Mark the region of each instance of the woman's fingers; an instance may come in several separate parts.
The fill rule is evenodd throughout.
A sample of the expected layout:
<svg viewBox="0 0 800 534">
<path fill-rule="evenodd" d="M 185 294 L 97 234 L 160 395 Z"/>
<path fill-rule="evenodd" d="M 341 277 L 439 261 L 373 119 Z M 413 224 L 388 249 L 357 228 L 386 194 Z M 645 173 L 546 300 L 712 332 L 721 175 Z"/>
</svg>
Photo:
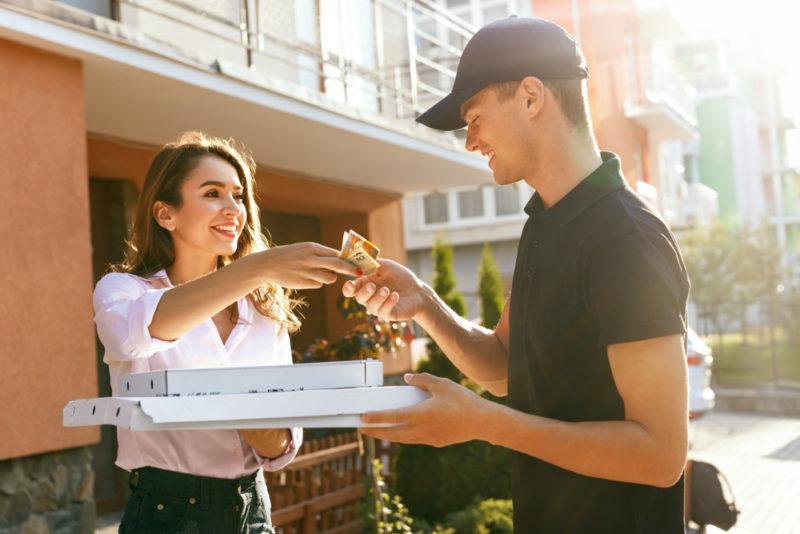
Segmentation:
<svg viewBox="0 0 800 534">
<path fill-rule="evenodd" d="M 320 269 L 316 269 L 309 274 L 309 278 L 310 278 L 323 284 L 329 284 L 334 283 L 337 279 L 336 273 L 326 270 Z"/>
<path fill-rule="evenodd" d="M 317 263 L 322 267 L 330 271 L 345 275 L 354 277 L 359 276 L 363 273 L 355 266 L 337 257 L 323 257 L 318 259 Z"/>
<path fill-rule="evenodd" d="M 338 257 L 340 251 L 315 242 L 309 242 L 308 244 L 311 248 L 315 255 L 323 257 Z"/>
</svg>

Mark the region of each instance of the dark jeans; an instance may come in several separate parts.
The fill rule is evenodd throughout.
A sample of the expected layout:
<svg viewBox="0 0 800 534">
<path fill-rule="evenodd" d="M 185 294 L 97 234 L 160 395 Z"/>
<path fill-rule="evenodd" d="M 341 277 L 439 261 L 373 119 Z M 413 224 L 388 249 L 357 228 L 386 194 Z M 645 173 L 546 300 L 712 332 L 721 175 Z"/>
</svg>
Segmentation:
<svg viewBox="0 0 800 534">
<path fill-rule="evenodd" d="M 146 467 L 131 471 L 129 481 L 132 494 L 126 506 L 119 530 L 120 534 L 185 534 L 274 533 L 270 516 L 271 506 L 262 470 L 238 479 L 224 479 L 198 476 Z"/>
</svg>

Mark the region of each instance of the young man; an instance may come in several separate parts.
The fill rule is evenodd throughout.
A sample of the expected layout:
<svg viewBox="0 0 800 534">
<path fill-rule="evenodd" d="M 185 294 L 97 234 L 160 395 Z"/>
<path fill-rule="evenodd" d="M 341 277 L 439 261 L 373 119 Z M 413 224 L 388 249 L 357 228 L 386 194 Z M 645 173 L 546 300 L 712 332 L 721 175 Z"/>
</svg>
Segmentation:
<svg viewBox="0 0 800 534">
<path fill-rule="evenodd" d="M 514 450 L 513 481 L 515 532 L 624 533 L 683 533 L 683 472 L 687 451 L 687 385 L 684 346 L 688 278 L 673 235 L 656 213 L 625 184 L 616 155 L 599 152 L 591 128 L 586 101 L 585 79 L 588 75 L 579 45 L 559 26 L 541 19 L 509 18 L 481 29 L 463 51 L 452 92 L 417 120 L 442 131 L 468 126 L 466 149 L 487 155 L 497 184 L 510 184 L 523 179 L 537 191 L 525 209 L 529 217 L 521 235 L 510 299 L 494 332 L 471 323 L 452 312 L 427 285 L 400 264 L 384 260 L 377 273 L 347 283 L 343 290 L 384 320 L 416 320 L 465 374 L 496 395 L 508 395 L 507 406 L 488 402 L 460 385 L 430 375 L 408 375 L 407 383 L 429 390 L 433 398 L 409 410 L 365 414 L 364 423 L 393 423 L 395 427 L 361 429 L 365 434 L 394 441 L 442 446 L 477 439 Z"/>
</svg>

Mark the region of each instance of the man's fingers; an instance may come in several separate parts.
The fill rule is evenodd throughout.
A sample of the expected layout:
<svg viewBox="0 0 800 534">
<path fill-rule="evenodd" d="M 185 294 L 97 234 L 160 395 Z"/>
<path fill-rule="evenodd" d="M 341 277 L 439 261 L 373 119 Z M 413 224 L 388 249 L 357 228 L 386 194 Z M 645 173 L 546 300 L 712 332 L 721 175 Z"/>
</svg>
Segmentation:
<svg viewBox="0 0 800 534">
<path fill-rule="evenodd" d="M 393 316 L 392 311 L 394 307 L 399 301 L 399 294 L 395 292 L 391 292 L 374 315 L 378 316 L 382 320 L 387 321 L 391 321 Z"/>
<path fill-rule="evenodd" d="M 389 289 L 385 287 L 381 287 L 376 290 L 374 294 L 366 304 L 367 312 L 373 315 L 378 315 L 378 313 L 383 304 L 387 301 L 391 293 Z"/>
<path fill-rule="evenodd" d="M 366 306 L 369 301 L 378 289 L 375 284 L 371 282 L 367 282 L 359 288 L 356 291 L 354 295 L 355 298 L 358 303 Z"/>
<path fill-rule="evenodd" d="M 343 285 L 343 289 L 342 291 L 344 296 L 350 298 L 355 297 L 359 291 L 361 291 L 366 284 L 370 283 L 370 280 L 368 276 L 362 276 L 353 280 L 348 281 Z"/>
<path fill-rule="evenodd" d="M 437 388 L 441 384 L 447 380 L 427 373 L 421 373 L 417 374 L 411 373 L 406 373 L 403 378 L 407 384 L 415 386 L 430 392 Z"/>
<path fill-rule="evenodd" d="M 410 423 L 413 418 L 415 411 L 414 407 L 402 409 L 370 412 L 368 412 L 361 415 L 361 421 L 367 425 L 406 425 Z"/>
<path fill-rule="evenodd" d="M 351 280 L 344 283 L 342 290 L 342 294 L 347 298 L 353 297 L 356 291 L 358 286 L 354 280 Z"/>
<path fill-rule="evenodd" d="M 406 426 L 398 427 L 374 427 L 360 428 L 359 431 L 362 434 L 376 439 L 385 440 L 398 443 L 412 444 L 421 443 L 420 439 L 416 437 L 413 430 Z"/>
</svg>

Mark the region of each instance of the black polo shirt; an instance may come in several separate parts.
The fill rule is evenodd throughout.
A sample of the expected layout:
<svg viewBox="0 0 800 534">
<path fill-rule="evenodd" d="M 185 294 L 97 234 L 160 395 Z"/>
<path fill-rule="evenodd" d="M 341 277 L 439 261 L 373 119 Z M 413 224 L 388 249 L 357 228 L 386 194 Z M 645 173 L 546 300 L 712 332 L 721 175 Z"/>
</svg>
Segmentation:
<svg viewBox="0 0 800 534">
<path fill-rule="evenodd" d="M 607 345 L 685 332 L 689 284 L 685 267 L 672 233 L 653 209 L 625 184 L 617 155 L 602 153 L 603 164 L 552 207 L 545 210 L 537 193 L 525 207 L 529 217 L 521 236 L 511 292 L 508 402 L 512 409 L 568 422 L 624 420 L 624 405 L 613 379 L 607 356 Z M 515 533 L 683 533 L 683 479 L 666 489 L 583 476 L 521 453 L 514 453 L 513 485 Z"/>
</svg>

